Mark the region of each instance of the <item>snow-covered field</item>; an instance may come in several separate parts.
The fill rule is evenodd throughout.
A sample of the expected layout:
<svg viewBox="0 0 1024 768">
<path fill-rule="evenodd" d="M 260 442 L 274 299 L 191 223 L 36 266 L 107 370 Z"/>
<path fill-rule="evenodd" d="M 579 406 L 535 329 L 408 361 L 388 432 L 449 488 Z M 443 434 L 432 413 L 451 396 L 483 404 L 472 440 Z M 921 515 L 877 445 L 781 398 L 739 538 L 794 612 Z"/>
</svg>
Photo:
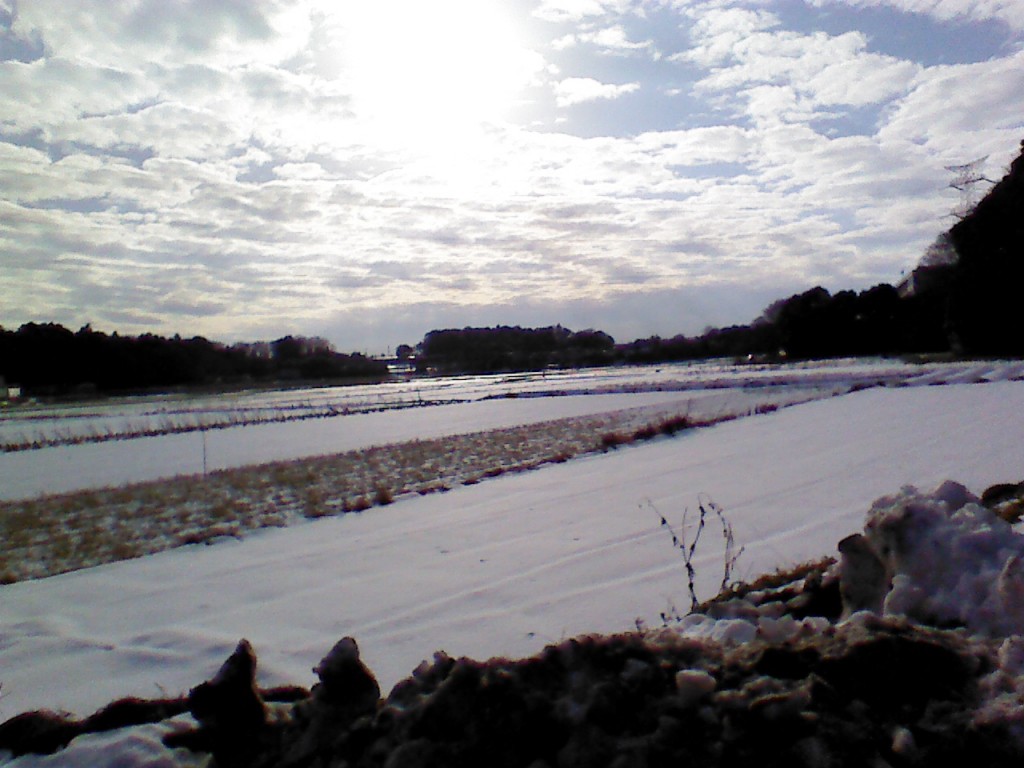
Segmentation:
<svg viewBox="0 0 1024 768">
<path fill-rule="evenodd" d="M 385 444 L 487 430 L 654 405 L 707 418 L 739 410 L 744 402 L 788 402 L 801 392 L 815 397 L 865 386 L 1008 380 L 1024 378 L 1024 363 L 1003 362 L 912 365 L 896 361 L 880 360 L 773 365 L 732 365 L 710 362 L 504 375 L 403 380 L 381 385 L 232 394 L 202 397 L 173 396 L 129 399 L 106 404 L 26 407 L 0 411 L 0 499 L 17 499 L 250 465 L 327 454 Z"/>
<path fill-rule="evenodd" d="M 15 499 L 192 474 L 218 470 L 364 449 L 375 446 L 507 428 L 565 418 L 583 417 L 635 408 L 654 408 L 667 415 L 688 414 L 709 418 L 753 408 L 762 403 L 829 395 L 835 390 L 821 387 L 775 388 L 745 392 L 741 390 L 713 390 L 601 394 L 480 400 L 335 416 L 323 419 L 251 424 L 201 433 L 182 433 L 72 445 L 0 454 L 1 499 Z"/>
<path fill-rule="evenodd" d="M 276 420 L 301 420 L 450 403 L 462 403 L 497 397 L 656 391 L 680 391 L 777 383 L 817 385 L 867 380 L 893 382 L 935 374 L 948 377 L 952 368 L 947 365 L 910 366 L 893 361 L 844 361 L 783 366 L 775 365 L 736 366 L 720 362 L 703 362 L 481 376 L 399 379 L 384 384 L 277 391 L 256 391 L 206 396 L 170 395 L 61 406 L 37 406 L 0 413 L 0 446 L 3 450 L 26 449 L 33 446 L 130 437 L 137 432 L 215 429 L 243 423 L 257 424 Z M 976 365 L 970 365 L 963 369 L 984 374 Z"/>
<path fill-rule="evenodd" d="M 835 553 L 836 541 L 861 528 L 871 501 L 911 483 L 929 491 L 947 477 L 957 479 L 978 493 L 992 483 L 1024 480 L 1024 390 L 1019 367 L 996 365 L 908 371 L 884 382 L 905 384 L 992 380 L 988 383 L 871 388 L 519 474 L 507 475 L 442 494 L 406 498 L 363 514 L 328 518 L 208 546 L 193 546 L 64 575 L 0 587 L 0 720 L 34 708 L 66 709 L 83 716 L 117 697 L 176 695 L 213 673 L 242 636 L 249 639 L 260 656 L 260 684 L 312 683 L 312 668 L 340 636 L 353 635 L 385 690 L 437 649 L 478 657 L 531 654 L 547 644 L 579 633 L 630 630 L 638 621 L 658 626 L 662 611 L 687 608 L 686 573 L 654 510 L 677 522 L 707 496 L 723 507 L 744 550 L 738 576 L 753 576 L 776 567 Z M 710 597 L 721 578 L 721 547 L 706 533 L 696 559 L 699 592 Z M 97 764 L 88 739 L 55 758 L 21 758 L 15 765 Z M 132 749 L 157 755 L 161 749 L 148 729 L 114 750 L 106 736 L 104 758 Z M 852 366 L 843 374 L 858 384 L 882 366 Z M 515 409 L 531 397 L 492 401 Z M 538 401 L 569 404 L 576 398 Z"/>
</svg>

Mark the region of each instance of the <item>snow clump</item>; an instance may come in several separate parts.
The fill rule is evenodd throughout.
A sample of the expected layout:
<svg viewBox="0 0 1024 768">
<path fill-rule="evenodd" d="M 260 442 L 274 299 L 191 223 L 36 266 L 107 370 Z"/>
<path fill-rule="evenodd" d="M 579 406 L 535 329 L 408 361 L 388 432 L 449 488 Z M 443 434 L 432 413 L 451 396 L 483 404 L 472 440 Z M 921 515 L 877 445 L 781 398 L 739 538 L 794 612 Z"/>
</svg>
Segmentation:
<svg viewBox="0 0 1024 768">
<path fill-rule="evenodd" d="M 973 633 L 997 638 L 1024 634 L 1024 537 L 961 485 L 948 480 L 931 494 L 921 494 L 915 487 L 904 487 L 898 494 L 878 499 L 868 511 L 864 539 L 882 566 L 888 589 L 882 604 L 883 615 L 901 615 L 934 626 L 963 626 Z"/>
</svg>

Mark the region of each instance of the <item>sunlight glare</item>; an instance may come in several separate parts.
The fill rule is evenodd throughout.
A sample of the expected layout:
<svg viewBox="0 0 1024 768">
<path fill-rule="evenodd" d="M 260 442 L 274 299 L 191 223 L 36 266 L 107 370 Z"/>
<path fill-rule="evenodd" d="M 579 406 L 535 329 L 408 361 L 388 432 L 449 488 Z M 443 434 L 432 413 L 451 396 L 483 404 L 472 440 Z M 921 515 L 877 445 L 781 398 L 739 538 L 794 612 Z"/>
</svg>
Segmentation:
<svg viewBox="0 0 1024 768">
<path fill-rule="evenodd" d="M 455 142 L 478 131 L 483 124 L 507 119 L 521 91 L 537 73 L 539 57 L 522 46 L 513 23 L 493 0 L 443 0 L 427 3 L 417 0 L 383 0 L 346 9 L 343 24 L 346 31 L 341 54 L 357 114 L 371 122 L 380 139 L 429 144 Z"/>
</svg>

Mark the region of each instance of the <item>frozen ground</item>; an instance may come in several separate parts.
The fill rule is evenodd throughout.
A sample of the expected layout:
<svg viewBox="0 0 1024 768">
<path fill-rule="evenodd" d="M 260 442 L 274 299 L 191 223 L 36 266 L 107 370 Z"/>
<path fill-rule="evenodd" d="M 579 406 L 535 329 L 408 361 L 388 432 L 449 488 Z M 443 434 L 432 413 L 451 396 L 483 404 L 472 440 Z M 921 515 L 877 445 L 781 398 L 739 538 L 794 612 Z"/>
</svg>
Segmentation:
<svg viewBox="0 0 1024 768">
<path fill-rule="evenodd" d="M 656 625 L 663 610 L 687 605 L 685 575 L 652 506 L 676 521 L 706 493 L 725 509 L 744 551 L 739 576 L 834 553 L 837 540 L 861 528 L 871 501 L 910 483 L 927 490 L 952 477 L 974 490 L 1024 476 L 1024 383 L 1001 381 L 983 384 L 868 389 L 586 458 L 424 497 L 411 497 L 364 514 L 331 518 L 209 546 L 196 546 L 38 581 L 0 587 L 0 720 L 41 706 L 86 714 L 116 697 L 174 695 L 212 674 L 242 636 L 259 652 L 261 684 L 312 683 L 311 669 L 340 636 L 354 635 L 385 690 L 436 649 L 479 657 L 528 654 L 575 633 L 629 630 L 638 619 Z M 709 597 L 720 578 L 721 553 L 710 539 L 698 555 L 698 589 Z M 18 760 L 19 765 L 48 764 L 34 759 Z"/>
</svg>

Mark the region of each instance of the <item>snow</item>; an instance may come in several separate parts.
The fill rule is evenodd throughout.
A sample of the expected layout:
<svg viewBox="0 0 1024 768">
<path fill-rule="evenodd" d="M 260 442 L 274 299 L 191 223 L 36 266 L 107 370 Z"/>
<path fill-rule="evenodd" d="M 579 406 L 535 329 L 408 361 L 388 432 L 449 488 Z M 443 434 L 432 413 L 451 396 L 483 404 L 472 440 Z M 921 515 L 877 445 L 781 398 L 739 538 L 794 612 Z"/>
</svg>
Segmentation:
<svg viewBox="0 0 1024 768">
<path fill-rule="evenodd" d="M 763 389 L 678 392 L 658 392 L 499 399 L 345 415 L 313 420 L 253 424 L 199 433 L 169 434 L 135 439 L 50 447 L 38 450 L 0 454 L 0 499 L 16 499 L 200 473 L 206 467 L 209 471 L 330 454 L 388 444 L 441 437 L 638 408 L 705 418 L 752 410 L 762 402 L 779 403 L 830 395 L 835 389 L 814 387 L 779 391 Z"/>
<path fill-rule="evenodd" d="M 934 364 L 918 366 L 887 360 L 839 360 L 788 365 L 736 365 L 723 361 L 710 361 L 494 375 L 401 379 L 380 384 L 273 391 L 247 391 L 214 395 L 169 395 L 131 398 L 75 405 L 30 405 L 0 412 L 0 444 L 37 439 L 69 439 L 79 436 L 122 434 L 148 429 L 223 425 L 242 420 L 256 421 L 276 417 L 315 417 L 327 413 L 352 414 L 429 404 L 466 403 L 497 397 L 529 397 L 556 394 L 577 395 L 630 392 L 674 391 L 745 386 L 763 386 L 780 382 L 807 386 L 874 381 L 894 383 L 928 373 L 940 378 L 964 369 L 964 365 Z M 1003 361 L 997 368 L 1011 376 L 1022 374 Z"/>
<path fill-rule="evenodd" d="M 714 677 L 702 670 L 680 670 L 675 677 L 679 697 L 684 706 L 692 705 L 715 689 L 717 682 Z"/>
<path fill-rule="evenodd" d="M 213 674 L 243 636 L 259 654 L 261 685 L 313 682 L 312 669 L 341 636 L 353 636 L 385 691 L 437 649 L 478 658 L 526 655 L 576 633 L 631 630 L 638 620 L 657 627 L 661 611 L 688 603 L 684 565 L 650 506 L 677 523 L 704 493 L 724 509 L 744 552 L 739 562 L 740 578 L 836 552 L 836 541 L 862 528 L 873 501 L 909 484 L 929 490 L 954 477 L 976 493 L 993 483 L 1019 480 L 1024 468 L 1024 384 L 1013 380 L 982 384 L 868 389 L 517 475 L 508 475 L 444 494 L 402 499 L 391 506 L 253 535 L 242 541 L 190 547 L 50 578 L 0 587 L 0 720 L 37 708 L 64 709 L 84 716 L 117 697 L 176 695 Z M 710 597 L 721 579 L 722 551 L 707 531 L 694 560 L 700 596 Z M 763 620 L 761 631 L 780 635 L 800 629 Z M 103 764 L 76 756 L 77 740 L 61 764 Z M 1014 645 L 1005 654 L 1011 667 L 1020 654 Z M 23 758 L 14 765 L 47 765 L 36 758 Z"/>
<path fill-rule="evenodd" d="M 962 484 L 947 480 L 928 494 L 908 485 L 895 494 L 876 499 L 866 514 L 863 536 L 855 534 L 860 543 L 855 547 L 840 545 L 841 557 L 837 569 L 842 584 L 844 605 L 865 595 L 877 598 L 873 607 L 856 606 L 859 610 L 847 616 L 847 621 L 870 620 L 868 614 L 908 618 L 930 626 L 964 628 L 973 637 L 1007 638 L 1000 655 L 1001 668 L 1019 670 L 1024 662 L 1024 649 L 1019 645 L 1024 625 L 1024 537 Z M 748 642 L 756 635 L 770 642 L 786 641 L 824 619 L 810 618 L 798 622 L 790 616 L 777 616 L 783 605 L 769 602 L 759 607 L 741 599 L 718 608 L 716 618 L 699 612 L 685 617 L 676 625 L 684 635 L 724 642 Z M 866 557 L 878 567 L 867 565 Z"/>
<path fill-rule="evenodd" d="M 862 386 L 941 384 L 956 380 L 1017 379 L 1024 377 L 1024 364 L 1009 362 L 914 365 L 888 360 L 843 360 L 789 365 L 729 365 L 719 361 L 506 375 L 416 379 L 371 386 L 335 387 L 278 392 L 252 392 L 200 397 L 170 396 L 128 399 L 105 404 L 60 407 L 38 406 L 0 411 L 0 499 L 15 499 L 130 483 L 261 463 L 322 455 L 404 441 L 475 432 L 632 408 L 657 406 L 706 418 L 737 410 L 737 401 L 796 399 L 799 393 L 811 397 Z M 11 451 L 10 446 L 37 442 L 49 447 Z M 163 431 L 157 436 L 136 436 L 147 430 Z"/>
<path fill-rule="evenodd" d="M 913 487 L 904 488 L 900 493 L 878 499 L 867 514 L 866 536 L 891 576 L 892 587 L 884 599 L 884 614 L 904 615 L 937 625 L 965 626 L 972 632 L 1000 637 L 1024 634 L 1024 538 L 959 484 L 948 481 L 931 494 L 923 494 Z"/>
</svg>

